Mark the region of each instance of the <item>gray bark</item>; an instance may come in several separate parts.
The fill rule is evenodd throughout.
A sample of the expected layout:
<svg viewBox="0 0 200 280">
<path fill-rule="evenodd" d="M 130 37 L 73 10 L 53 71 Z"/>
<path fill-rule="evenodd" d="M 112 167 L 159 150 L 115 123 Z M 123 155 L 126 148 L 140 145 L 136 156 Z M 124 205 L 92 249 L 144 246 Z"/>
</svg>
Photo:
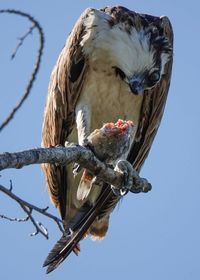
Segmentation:
<svg viewBox="0 0 200 280">
<path fill-rule="evenodd" d="M 92 152 L 88 149 L 82 146 L 78 145 L 71 144 L 66 147 L 60 146 L 49 148 L 44 148 L 32 149 L 20 152 L 12 153 L 7 152 L 0 155 L 0 171 L 4 169 L 13 168 L 21 168 L 28 165 L 33 164 L 51 163 L 63 165 L 66 165 L 72 162 L 78 163 L 81 167 L 86 168 L 92 172 L 96 176 L 100 179 L 109 184 L 115 187 L 120 189 L 123 184 L 124 186 L 124 177 L 122 173 L 114 170 L 107 166 L 102 162 L 96 158 Z M 147 181 L 147 180 L 140 177 L 137 172 L 133 168 L 133 185 L 131 189 L 132 192 L 147 192 L 151 190 L 151 185 Z"/>
</svg>

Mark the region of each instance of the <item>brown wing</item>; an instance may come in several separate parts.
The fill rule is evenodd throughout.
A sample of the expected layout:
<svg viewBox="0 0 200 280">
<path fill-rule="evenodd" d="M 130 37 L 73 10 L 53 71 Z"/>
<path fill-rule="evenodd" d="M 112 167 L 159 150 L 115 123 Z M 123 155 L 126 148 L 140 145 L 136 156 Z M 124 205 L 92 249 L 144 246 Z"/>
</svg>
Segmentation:
<svg viewBox="0 0 200 280">
<path fill-rule="evenodd" d="M 59 144 L 64 145 L 65 142 L 75 123 L 75 116 L 74 109 L 83 85 L 84 77 L 87 67 L 87 58 L 83 54 L 80 42 L 85 32 L 83 23 L 83 19 L 86 17 L 90 10 L 88 8 L 80 17 L 73 29 L 60 55 L 52 73 L 50 81 L 46 106 L 44 115 L 44 119 L 42 135 L 42 146 L 47 147 L 54 146 Z M 54 205 L 59 208 L 62 218 L 65 214 L 66 196 L 66 168 L 63 168 L 54 164 L 44 164 L 43 167 L 48 185 L 49 192 Z"/>
<path fill-rule="evenodd" d="M 162 118 L 170 84 L 171 75 L 172 69 L 172 65 L 173 59 L 171 54 L 171 58 L 165 66 L 164 74 L 161 79 L 159 83 L 151 90 L 145 93 L 141 110 L 140 117 L 139 126 L 136 135 L 136 139 L 133 144 L 131 150 L 129 154 L 128 159 L 133 165 L 136 170 L 140 171 L 141 168 L 144 162 L 147 157 L 156 134 Z M 170 43 L 172 50 L 173 48 L 173 32 L 171 24 L 167 17 L 161 17 L 161 25 L 164 30 L 164 34 L 168 39 Z"/>
</svg>

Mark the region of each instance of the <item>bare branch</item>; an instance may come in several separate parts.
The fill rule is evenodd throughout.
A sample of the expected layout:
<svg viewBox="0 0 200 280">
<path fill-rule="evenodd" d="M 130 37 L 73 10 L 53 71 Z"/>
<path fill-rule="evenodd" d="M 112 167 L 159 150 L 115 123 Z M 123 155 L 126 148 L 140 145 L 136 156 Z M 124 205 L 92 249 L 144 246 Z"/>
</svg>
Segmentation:
<svg viewBox="0 0 200 280">
<path fill-rule="evenodd" d="M 76 162 L 82 167 L 86 168 L 90 171 L 96 176 L 103 181 L 120 189 L 123 184 L 124 179 L 123 174 L 119 172 L 112 169 L 99 160 L 95 157 L 91 150 L 79 145 L 73 145 L 71 144 L 67 147 L 60 146 L 51 148 L 41 148 L 24 151 L 16 153 L 4 153 L 0 155 L 0 170 L 11 168 L 21 168 L 24 166 L 32 164 L 51 163 L 63 165 L 66 165 L 72 162 Z M 147 192 L 151 190 L 151 186 L 146 179 L 141 178 L 135 170 L 133 170 L 133 184 L 131 192 Z"/>
<path fill-rule="evenodd" d="M 15 57 L 17 53 L 17 52 L 22 45 L 27 36 L 33 33 L 32 32 L 35 27 L 35 25 L 32 25 L 29 29 L 24 35 L 19 38 L 18 37 L 19 42 L 16 47 L 12 54 L 11 55 L 11 59 L 12 61 Z"/>
<path fill-rule="evenodd" d="M 29 218 L 29 216 L 27 216 L 24 218 L 20 218 L 14 217 L 16 218 L 11 218 L 7 216 L 0 214 L 0 218 L 8 220 L 14 222 L 12 221 L 19 222 L 27 222 Z"/>
<path fill-rule="evenodd" d="M 32 213 L 33 209 L 24 205 L 24 203 L 20 202 L 18 202 L 23 210 L 25 211 L 23 212 L 26 212 L 29 218 L 34 226 L 36 230 L 36 231 L 30 234 L 30 236 L 34 236 L 40 233 L 47 239 L 49 238 L 48 236 L 48 232 L 44 226 L 43 227 L 43 228 L 39 225 L 42 225 L 41 222 L 35 221 L 35 220 L 32 215 Z M 44 227 L 45 229 L 44 231 L 43 229 Z"/>
<path fill-rule="evenodd" d="M 44 227 L 44 225 L 40 222 L 36 222 L 36 231 L 30 234 L 30 236 L 34 236 L 40 233 L 45 236 L 48 240 L 49 237 L 48 236 L 48 229 Z"/>
<path fill-rule="evenodd" d="M 47 213 L 48 207 L 44 208 L 40 208 L 22 199 L 13 193 L 11 189 L 5 188 L 4 186 L 0 185 L 0 190 L 12 199 L 18 203 L 23 210 L 27 215 L 27 217 L 20 219 L 22 218 L 10 218 L 4 215 L 0 215 L 0 218 L 6 219 L 10 221 L 25 222 L 29 220 L 31 221 L 35 228 L 35 232 L 31 234 L 31 236 L 35 236 L 39 233 L 43 235 L 44 237 L 48 239 L 48 231 L 47 229 L 42 223 L 35 220 L 32 213 L 35 211 L 53 220 L 57 225 L 62 233 L 64 232 L 62 225 L 63 225 L 62 220 L 48 212 Z"/>
<path fill-rule="evenodd" d="M 17 10 L 3 9 L 4 10 L 0 10 L 0 13 L 4 13 L 15 14 L 26 18 L 32 23 L 33 23 L 32 27 L 30 29 L 31 29 L 36 28 L 39 34 L 39 48 L 38 48 L 36 60 L 31 77 L 25 89 L 24 93 L 19 102 L 15 106 L 7 117 L 0 126 L 0 131 L 12 120 L 15 114 L 19 109 L 22 105 L 23 103 L 29 95 L 32 88 L 38 72 L 41 62 L 41 58 L 43 53 L 44 45 L 44 34 L 42 28 L 39 23 L 39 22 L 34 19 L 30 14 L 22 12 Z M 25 34 L 22 38 L 24 37 L 24 39 L 21 39 L 22 41 L 26 38 L 28 34 L 27 35 Z M 30 30 L 29 31 L 28 33 L 30 33 Z M 16 55 L 16 50 L 15 53 Z"/>
</svg>

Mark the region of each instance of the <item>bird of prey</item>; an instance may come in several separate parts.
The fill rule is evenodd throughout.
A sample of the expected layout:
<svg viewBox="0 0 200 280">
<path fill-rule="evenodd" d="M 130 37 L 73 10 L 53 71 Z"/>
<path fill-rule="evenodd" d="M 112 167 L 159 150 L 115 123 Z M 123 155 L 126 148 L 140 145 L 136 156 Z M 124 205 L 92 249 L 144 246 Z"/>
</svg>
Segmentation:
<svg viewBox="0 0 200 280">
<path fill-rule="evenodd" d="M 81 145 L 87 145 L 86 139 L 91 132 L 100 127 L 105 123 L 115 122 L 119 119 L 134 121 L 135 129 L 130 141 L 130 147 L 125 156 L 135 169 L 139 172 L 149 152 L 163 114 L 171 78 L 173 46 L 173 32 L 169 19 L 164 16 L 160 17 L 137 13 L 120 6 L 97 9 L 90 8 L 83 12 L 71 32 L 52 72 L 44 115 L 42 138 L 43 148 L 58 145 L 64 145 L 65 141 L 77 142 Z M 108 229 L 110 214 L 120 199 L 112 190 L 110 186 L 105 184 L 91 189 L 88 195 L 82 199 L 77 198 L 77 192 L 82 174 L 73 177 L 73 165 L 63 166 L 55 164 L 45 164 L 43 167 L 51 200 L 60 212 L 66 233 L 55 246 L 45 261 L 43 266 L 48 266 L 47 272 L 52 272 L 73 250 L 76 254 L 80 250 L 78 242 L 87 235 L 91 235 L 95 239 L 100 239 L 104 237 Z"/>
</svg>

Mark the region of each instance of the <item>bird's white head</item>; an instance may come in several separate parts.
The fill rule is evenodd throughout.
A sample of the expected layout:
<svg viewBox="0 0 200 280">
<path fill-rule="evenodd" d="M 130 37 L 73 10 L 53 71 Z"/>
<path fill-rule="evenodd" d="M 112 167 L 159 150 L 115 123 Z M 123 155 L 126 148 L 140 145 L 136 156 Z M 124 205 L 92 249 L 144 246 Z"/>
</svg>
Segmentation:
<svg viewBox="0 0 200 280">
<path fill-rule="evenodd" d="M 164 73 L 166 63 L 171 59 L 172 53 L 172 47 L 164 31 L 164 24 L 169 20 L 165 17 L 156 17 L 140 14 L 129 10 L 123 7 L 107 7 L 100 10 L 92 10 L 90 15 L 85 22 L 85 24 L 88 30 L 82 42 L 86 47 L 86 51 L 95 61 L 101 53 L 103 57 L 107 57 L 108 63 L 113 69 L 119 78 L 129 85 L 131 91 L 135 94 L 141 93 L 146 89 L 152 88 L 160 81 L 161 77 Z"/>
</svg>

